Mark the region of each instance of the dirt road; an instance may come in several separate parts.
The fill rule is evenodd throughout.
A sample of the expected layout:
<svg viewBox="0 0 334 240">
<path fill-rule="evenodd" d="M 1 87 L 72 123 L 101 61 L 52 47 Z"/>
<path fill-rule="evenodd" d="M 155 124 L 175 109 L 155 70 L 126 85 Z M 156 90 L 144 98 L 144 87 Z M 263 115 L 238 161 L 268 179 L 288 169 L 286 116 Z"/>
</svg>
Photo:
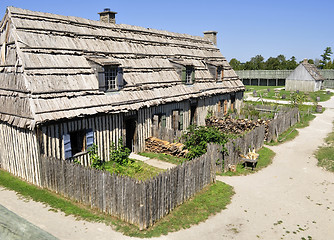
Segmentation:
<svg viewBox="0 0 334 240">
<path fill-rule="evenodd" d="M 317 160 L 313 157 L 313 153 L 319 146 L 323 144 L 323 140 L 332 129 L 334 118 L 334 97 L 322 106 L 329 108 L 314 120 L 309 127 L 300 130 L 299 136 L 293 141 L 271 148 L 276 154 L 272 165 L 253 175 L 238 177 L 218 177 L 218 179 L 233 186 L 236 193 L 227 209 L 216 215 L 211 217 L 205 222 L 191 228 L 164 236 L 158 239 L 239 239 L 319 239 L 334 239 L 334 174 L 323 170 L 316 166 Z M 48 208 L 39 203 L 21 201 L 14 193 L 0 188 L 0 204 L 42 229 L 60 239 L 130 239 L 102 224 L 77 221 L 72 217 L 59 213 L 49 212 Z"/>
</svg>

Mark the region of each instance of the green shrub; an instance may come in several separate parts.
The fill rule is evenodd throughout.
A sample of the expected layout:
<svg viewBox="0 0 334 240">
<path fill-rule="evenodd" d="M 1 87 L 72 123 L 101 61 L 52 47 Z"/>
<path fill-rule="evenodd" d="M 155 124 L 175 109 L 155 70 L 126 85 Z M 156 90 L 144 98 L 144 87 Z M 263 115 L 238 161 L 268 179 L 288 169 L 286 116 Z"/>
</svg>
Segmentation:
<svg viewBox="0 0 334 240">
<path fill-rule="evenodd" d="M 307 96 L 302 92 L 296 93 L 298 92 L 292 92 L 290 96 L 291 100 L 291 104 L 294 106 L 302 105 L 303 103 L 307 101 Z"/>
<path fill-rule="evenodd" d="M 224 146 L 227 141 L 228 138 L 226 134 L 221 132 L 215 127 L 209 126 L 211 127 L 205 126 L 197 126 L 191 125 L 183 135 L 182 138 L 185 139 L 185 143 L 184 141 L 185 148 L 190 152 L 185 157 L 189 160 L 198 157 L 206 153 L 207 149 L 207 143 L 216 143 L 221 145 Z"/>
<path fill-rule="evenodd" d="M 95 144 L 92 145 L 92 146 L 88 148 L 88 152 L 90 159 L 91 163 L 91 167 L 101 170 L 104 170 L 104 163 L 98 155 L 98 146 Z"/>
<path fill-rule="evenodd" d="M 129 149 L 123 145 L 123 140 L 124 139 L 120 138 L 117 147 L 116 147 L 114 142 L 110 147 L 110 160 L 112 167 L 109 167 L 109 171 L 115 172 L 119 174 L 125 174 L 131 176 L 135 173 L 142 170 L 142 166 L 141 168 L 134 160 L 129 158 L 130 153 L 131 153 L 130 149 Z M 110 166 L 110 162 L 108 165 Z"/>
<path fill-rule="evenodd" d="M 123 140 L 121 137 L 118 142 L 118 144 L 116 148 L 114 141 L 110 147 L 110 161 L 112 161 L 121 165 L 126 165 L 128 162 L 130 153 L 131 153 L 130 149 L 129 149 L 123 145 Z"/>
</svg>

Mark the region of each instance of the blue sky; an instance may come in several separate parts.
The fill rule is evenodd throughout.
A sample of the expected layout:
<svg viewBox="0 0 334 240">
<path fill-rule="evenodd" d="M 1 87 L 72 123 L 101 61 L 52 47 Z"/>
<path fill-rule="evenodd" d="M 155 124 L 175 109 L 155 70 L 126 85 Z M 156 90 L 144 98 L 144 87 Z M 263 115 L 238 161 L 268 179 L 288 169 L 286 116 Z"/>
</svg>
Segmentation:
<svg viewBox="0 0 334 240">
<path fill-rule="evenodd" d="M 246 61 L 259 53 L 266 59 L 271 56 L 275 57 L 281 53 L 288 58 L 295 56 L 299 61 L 305 58 L 319 58 L 327 46 L 331 47 L 334 51 L 334 0 L 328 0 L 282 0 L 278 1 L 262 0 L 205 0 L 182 1 L 178 0 L 161 1 L 153 0 L 120 0 L 116 1 L 98 0 L 19 0 L 0 0 L 0 16 L 4 15 L 6 6 L 13 6 L 36 11 L 47 12 L 70 16 L 76 16 L 96 20 L 100 17 L 96 14 L 106 8 L 117 12 L 117 23 L 122 23 L 165 30 L 193 35 L 202 36 L 204 31 L 213 30 L 218 31 L 218 45 L 226 59 L 236 58 L 241 61 Z"/>
</svg>

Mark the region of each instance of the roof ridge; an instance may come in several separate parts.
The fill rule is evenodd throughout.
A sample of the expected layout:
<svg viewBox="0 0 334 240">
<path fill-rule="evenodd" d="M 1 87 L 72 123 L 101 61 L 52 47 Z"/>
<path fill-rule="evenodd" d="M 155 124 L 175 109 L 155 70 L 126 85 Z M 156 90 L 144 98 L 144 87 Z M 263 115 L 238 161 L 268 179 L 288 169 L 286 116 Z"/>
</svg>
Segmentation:
<svg viewBox="0 0 334 240">
<path fill-rule="evenodd" d="M 205 42 L 211 45 L 211 41 L 207 39 L 202 36 L 190 35 L 192 34 L 174 32 L 166 30 L 162 30 L 151 28 L 146 28 L 141 26 L 126 24 L 116 24 L 100 22 L 99 20 L 93 20 L 81 17 L 73 16 L 67 16 L 58 14 L 29 10 L 11 6 L 6 8 L 12 13 L 19 15 L 31 16 L 40 17 L 48 19 L 62 20 L 68 22 L 77 24 L 79 23 L 87 26 L 95 26 L 107 28 L 112 29 L 116 28 L 129 31 L 143 32 L 164 36 L 171 36 L 176 38 L 194 40 L 201 42 Z M 47 17 L 46 15 L 51 15 Z M 66 20 L 63 18 L 68 18 Z M 41 16 L 42 13 L 44 16 Z M 112 25 L 113 27 L 109 26 Z"/>
</svg>

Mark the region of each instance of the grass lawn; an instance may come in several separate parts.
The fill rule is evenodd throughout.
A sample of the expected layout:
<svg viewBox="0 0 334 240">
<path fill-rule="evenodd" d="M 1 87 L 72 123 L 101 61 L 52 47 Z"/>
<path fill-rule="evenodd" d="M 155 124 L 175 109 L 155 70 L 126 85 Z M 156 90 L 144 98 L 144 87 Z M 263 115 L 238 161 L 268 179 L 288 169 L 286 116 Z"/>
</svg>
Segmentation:
<svg viewBox="0 0 334 240">
<path fill-rule="evenodd" d="M 291 93 L 294 91 L 286 91 L 284 90 L 284 86 L 246 86 L 246 91 L 251 91 L 252 93 L 255 89 L 258 94 L 258 97 L 260 97 L 260 93 L 263 98 L 273 99 L 278 100 L 276 99 L 281 99 L 284 94 L 287 98 L 284 100 L 290 101 L 291 99 Z M 315 102 L 317 97 L 320 97 L 320 102 L 329 100 L 334 94 L 334 93 L 326 94 L 328 93 L 324 90 L 319 90 L 321 91 L 306 93 L 308 102 Z M 275 92 L 275 87 L 276 89 L 281 88 L 280 90 Z M 269 93 L 268 89 L 270 89 Z"/>
<path fill-rule="evenodd" d="M 83 219 L 89 221 L 98 221 L 106 220 L 106 217 L 99 213 L 91 209 L 79 204 L 77 204 L 50 191 L 38 187 L 25 182 L 13 176 L 9 173 L 5 171 L 0 169 L 0 186 L 4 187 L 10 190 L 12 190 L 18 193 L 23 197 L 38 202 L 44 203 L 48 205 L 55 211 L 59 210 L 65 213 L 65 215 L 73 215 L 79 219 Z M 112 218 L 108 218 L 109 222 Z"/>
<path fill-rule="evenodd" d="M 82 220 L 97 222 L 102 222 L 108 225 L 111 225 L 113 229 L 123 233 L 128 236 L 147 237 L 157 237 L 172 232 L 187 228 L 204 221 L 210 216 L 217 213 L 226 208 L 226 207 L 231 201 L 234 192 L 232 187 L 224 183 L 218 182 L 207 187 L 197 194 L 190 200 L 176 208 L 167 216 L 159 221 L 153 226 L 146 230 L 141 231 L 135 226 L 127 223 L 105 214 L 101 213 L 83 205 L 73 202 L 45 189 L 42 189 L 27 183 L 13 176 L 6 171 L 0 170 L 0 186 L 1 186 L 18 193 L 25 198 L 46 204 L 51 207 L 55 211 L 61 211 L 68 215 L 72 215 Z"/>
<path fill-rule="evenodd" d="M 323 146 L 318 149 L 315 154 L 315 155 L 318 160 L 318 166 L 322 167 L 327 170 L 333 172 L 334 172 L 334 130 L 333 128 L 333 132 L 329 134 L 325 140 L 326 144 L 326 146 Z"/>
<path fill-rule="evenodd" d="M 275 153 L 271 150 L 269 148 L 263 147 L 258 151 L 259 155 L 259 156 L 256 168 L 253 169 L 255 170 L 251 170 L 251 168 L 245 168 L 243 164 L 238 164 L 236 170 L 236 172 L 227 171 L 227 172 L 219 174 L 217 175 L 226 176 L 233 176 L 246 175 L 252 173 L 254 173 L 266 167 L 272 163 L 272 160 L 275 155 Z"/>
<path fill-rule="evenodd" d="M 245 85 L 246 91 L 250 91 L 253 92 L 253 90 L 260 91 L 267 90 L 269 88 L 270 90 L 274 90 L 275 88 L 279 89 L 277 88 L 284 88 L 284 86 L 263 86 L 249 85 Z"/>
<path fill-rule="evenodd" d="M 183 162 L 187 160 L 185 158 L 181 158 L 177 157 L 162 153 L 144 152 L 142 152 L 138 154 L 152 159 L 155 159 L 167 162 L 178 165 L 183 163 Z"/>
<path fill-rule="evenodd" d="M 135 162 L 129 166 L 124 167 L 123 171 L 125 171 L 121 174 L 134 178 L 138 180 L 144 180 L 152 178 L 162 172 L 166 170 L 158 168 L 157 168 L 138 160 L 132 160 Z M 109 161 L 104 164 L 105 170 L 110 172 L 111 173 L 117 173 L 117 169 L 114 166 L 113 162 Z"/>
<path fill-rule="evenodd" d="M 330 99 L 334 94 L 333 92 L 330 92 L 330 94 L 326 94 L 328 93 L 324 90 L 319 90 L 321 91 L 314 92 L 310 92 L 309 94 L 309 98 L 310 98 L 314 101 L 316 101 L 316 97 L 320 97 L 320 102 L 326 101 Z"/>
</svg>

